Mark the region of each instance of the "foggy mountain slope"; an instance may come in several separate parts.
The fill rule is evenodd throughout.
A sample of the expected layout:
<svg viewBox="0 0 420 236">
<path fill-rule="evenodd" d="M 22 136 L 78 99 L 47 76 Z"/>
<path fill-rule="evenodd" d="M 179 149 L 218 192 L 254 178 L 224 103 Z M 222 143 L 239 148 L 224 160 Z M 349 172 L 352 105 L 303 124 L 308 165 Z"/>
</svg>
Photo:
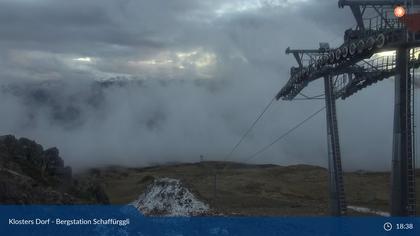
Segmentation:
<svg viewBox="0 0 420 236">
<path fill-rule="evenodd" d="M 151 163 L 194 160 L 203 154 L 216 159 L 221 157 L 242 133 L 244 129 L 270 96 L 259 96 L 255 99 L 255 94 L 267 90 L 258 81 L 198 80 L 142 80 L 138 81 L 126 80 L 100 82 L 85 80 L 75 81 L 52 81 L 36 82 L 32 81 L 7 83 L 3 82 L 0 91 L 0 108 L 5 114 L 0 125 L 0 132 L 14 133 L 39 140 L 46 144 L 58 146 L 68 162 L 74 167 L 103 165 L 120 163 L 128 165 L 147 165 Z M 263 126 L 259 137 L 250 137 L 247 152 L 264 144 L 277 132 L 268 126 Z M 275 120 L 275 117 L 268 117 L 265 121 Z"/>
<path fill-rule="evenodd" d="M 116 153 L 112 157 L 130 154 L 134 160 L 134 153 L 138 153 L 137 146 L 146 146 L 159 143 L 156 139 L 166 135 L 160 133 L 166 133 L 174 127 L 168 127 L 168 115 L 181 121 L 182 117 L 174 117 L 170 115 L 183 107 L 179 106 L 169 107 L 165 104 L 165 100 L 180 99 L 183 91 L 171 91 L 175 94 L 165 96 L 163 91 L 151 91 L 154 87 L 163 90 L 169 86 L 179 87 L 183 90 L 195 90 L 200 89 L 204 93 L 210 94 L 219 89 L 216 84 L 197 82 L 191 83 L 180 81 L 159 81 L 152 83 L 141 81 L 98 82 L 90 81 L 77 81 L 77 83 L 65 83 L 60 81 L 38 83 L 32 82 L 6 84 L 1 87 L 1 96 L 3 101 L 1 105 L 3 111 L 7 111 L 4 121 L 0 126 L 2 131 L 9 131 L 43 139 L 50 137 L 61 142 L 55 143 L 59 146 L 67 141 L 75 143 L 74 137 L 85 138 L 83 142 L 89 141 L 94 148 L 95 156 L 101 155 L 101 150 L 111 144 L 113 150 L 106 150 Z M 207 108 L 195 109 L 204 116 Z M 90 152 L 79 143 L 77 149 Z M 71 152 L 70 158 L 78 155 Z M 106 162 L 106 157 L 101 157 L 101 161 Z M 92 157 L 93 162 L 98 162 L 97 158 Z M 144 159 L 138 162 L 145 165 Z M 80 153 L 85 156 L 91 153 Z M 188 104 L 184 104 L 185 108 L 188 108 Z M 104 133 L 98 135 L 98 131 Z M 150 142 L 147 145 L 143 142 Z"/>
<path fill-rule="evenodd" d="M 2 113 L 2 122 L 0 122 L 0 133 L 9 133 L 34 139 L 48 146 L 57 146 L 68 164 L 75 169 L 114 164 L 129 166 L 142 166 L 159 163 L 197 161 L 201 154 L 207 160 L 220 160 L 243 134 L 271 97 L 268 91 L 275 90 L 279 81 L 267 79 L 263 82 L 255 79 L 209 80 L 129 80 L 121 78 L 110 81 L 75 80 L 33 81 L 0 81 L 0 109 Z M 392 113 L 391 95 L 377 101 L 366 103 L 366 96 L 379 95 L 385 87 L 391 87 L 393 83 L 383 83 L 382 87 L 377 87 L 359 94 L 353 99 L 338 102 L 340 131 L 343 136 L 343 167 L 353 169 L 384 169 L 391 163 L 381 161 L 386 158 L 390 160 Z M 297 164 L 301 163 L 326 166 L 326 156 L 325 119 L 324 114 L 320 114 L 284 140 L 261 155 L 256 161 L 263 163 L 288 164 Z M 241 160 L 266 144 L 323 105 L 323 101 L 305 102 L 280 102 L 274 104 L 233 156 L 231 160 Z M 360 117 L 360 111 L 370 106 L 380 110 L 367 116 Z M 370 132 L 361 132 L 363 139 L 354 134 L 355 126 Z"/>
</svg>

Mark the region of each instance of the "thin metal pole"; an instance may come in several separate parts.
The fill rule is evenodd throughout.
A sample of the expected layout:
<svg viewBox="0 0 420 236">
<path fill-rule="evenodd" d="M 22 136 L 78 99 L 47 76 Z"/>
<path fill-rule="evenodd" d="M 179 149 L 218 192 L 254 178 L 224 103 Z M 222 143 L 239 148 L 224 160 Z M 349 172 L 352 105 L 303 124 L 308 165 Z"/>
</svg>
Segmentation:
<svg viewBox="0 0 420 236">
<path fill-rule="evenodd" d="M 214 207 L 216 207 L 217 201 L 217 172 L 214 172 L 214 198 L 213 196 L 214 200 Z"/>
</svg>

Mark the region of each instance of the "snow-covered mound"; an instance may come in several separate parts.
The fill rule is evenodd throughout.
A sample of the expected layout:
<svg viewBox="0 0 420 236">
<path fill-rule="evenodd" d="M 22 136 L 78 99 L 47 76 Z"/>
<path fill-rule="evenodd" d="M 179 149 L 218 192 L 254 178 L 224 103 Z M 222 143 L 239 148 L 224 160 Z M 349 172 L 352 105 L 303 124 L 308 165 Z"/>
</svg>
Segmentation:
<svg viewBox="0 0 420 236">
<path fill-rule="evenodd" d="M 209 209 L 208 205 L 198 200 L 187 188 L 182 185 L 180 180 L 167 178 L 155 179 L 146 189 L 133 204 L 141 212 L 146 215 L 182 216 L 200 215 L 208 211 Z"/>
<path fill-rule="evenodd" d="M 369 208 L 356 206 L 348 206 L 348 210 L 349 209 L 353 210 L 357 212 L 373 214 L 381 216 L 388 217 L 390 216 L 390 213 L 376 210 L 373 210 Z"/>
</svg>

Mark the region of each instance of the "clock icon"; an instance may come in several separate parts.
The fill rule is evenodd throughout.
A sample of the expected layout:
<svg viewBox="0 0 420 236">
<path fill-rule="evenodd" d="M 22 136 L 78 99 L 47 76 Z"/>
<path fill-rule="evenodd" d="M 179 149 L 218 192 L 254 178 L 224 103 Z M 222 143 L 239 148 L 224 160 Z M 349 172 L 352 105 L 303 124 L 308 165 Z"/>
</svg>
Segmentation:
<svg viewBox="0 0 420 236">
<path fill-rule="evenodd" d="M 384 230 L 387 231 L 391 231 L 393 227 L 391 223 L 390 222 L 386 222 L 383 226 Z"/>
</svg>

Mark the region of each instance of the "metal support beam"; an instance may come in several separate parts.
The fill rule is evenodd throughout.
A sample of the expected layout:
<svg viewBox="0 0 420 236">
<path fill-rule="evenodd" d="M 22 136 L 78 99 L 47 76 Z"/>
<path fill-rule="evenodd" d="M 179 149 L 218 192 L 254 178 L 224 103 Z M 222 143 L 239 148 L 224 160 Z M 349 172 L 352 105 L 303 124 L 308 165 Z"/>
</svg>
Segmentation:
<svg viewBox="0 0 420 236">
<path fill-rule="evenodd" d="M 409 50 L 405 48 L 401 48 L 397 50 L 396 62 L 395 91 L 394 118 L 393 139 L 393 146 L 391 188 L 391 214 L 394 216 L 409 216 L 415 214 L 415 174 L 414 159 L 413 154 L 412 131 L 411 90 L 412 84 L 408 66 L 409 54 Z"/>
<path fill-rule="evenodd" d="M 299 53 L 295 52 L 293 54 L 297 62 L 298 63 L 300 68 L 304 67 L 303 66 L 302 61 L 302 59 L 299 55 Z"/>
<path fill-rule="evenodd" d="M 350 7 L 353 14 L 356 20 L 358 28 L 361 30 L 364 30 L 365 28 L 363 20 L 363 15 L 361 11 L 359 6 L 357 6 L 351 5 Z"/>
<path fill-rule="evenodd" d="M 347 209 L 344 191 L 343 175 L 342 171 L 339 138 L 337 122 L 336 109 L 336 105 L 333 88 L 332 75 L 324 77 L 325 94 L 326 108 L 328 147 L 328 156 L 329 178 L 329 189 L 330 207 L 331 215 L 338 216 L 345 215 Z"/>
<path fill-rule="evenodd" d="M 293 54 L 294 57 L 300 68 L 304 67 L 303 66 L 303 59 L 305 55 L 306 57 L 306 59 L 314 59 L 313 54 L 318 55 L 326 52 L 329 50 L 329 46 L 328 43 L 320 43 L 320 48 L 318 49 L 290 49 L 290 47 L 287 48 L 285 52 L 287 54 Z"/>
</svg>

